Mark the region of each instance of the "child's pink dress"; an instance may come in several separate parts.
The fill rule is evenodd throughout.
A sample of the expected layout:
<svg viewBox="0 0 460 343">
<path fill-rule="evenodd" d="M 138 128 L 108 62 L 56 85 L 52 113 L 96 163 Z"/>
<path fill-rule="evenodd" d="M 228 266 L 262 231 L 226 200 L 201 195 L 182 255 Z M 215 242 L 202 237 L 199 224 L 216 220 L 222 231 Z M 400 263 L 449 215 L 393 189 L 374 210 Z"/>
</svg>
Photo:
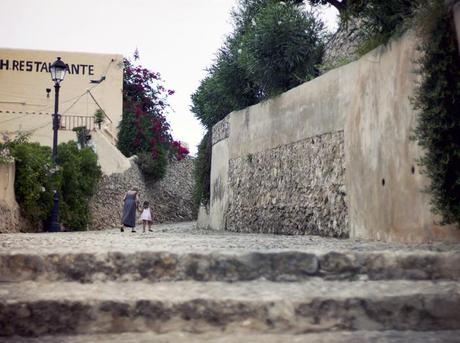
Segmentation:
<svg viewBox="0 0 460 343">
<path fill-rule="evenodd" d="M 144 220 L 152 222 L 152 217 L 151 213 L 150 208 L 145 208 L 141 214 L 140 220 Z"/>
</svg>

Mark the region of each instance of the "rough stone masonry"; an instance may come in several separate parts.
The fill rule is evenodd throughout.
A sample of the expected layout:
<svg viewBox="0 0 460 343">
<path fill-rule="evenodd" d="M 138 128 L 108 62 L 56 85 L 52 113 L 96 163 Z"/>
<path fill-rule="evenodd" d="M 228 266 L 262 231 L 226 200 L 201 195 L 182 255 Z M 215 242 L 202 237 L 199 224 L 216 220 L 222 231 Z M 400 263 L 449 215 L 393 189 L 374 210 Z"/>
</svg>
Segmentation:
<svg viewBox="0 0 460 343">
<path fill-rule="evenodd" d="M 193 180 L 192 176 L 193 168 L 193 160 L 189 158 L 179 161 L 170 161 L 165 177 L 161 180 L 156 182 L 150 181 L 145 179 L 134 160 L 131 160 L 131 168 L 125 172 L 104 176 L 99 185 L 98 190 L 91 202 L 90 209 L 92 218 L 91 229 L 105 229 L 109 227 L 119 226 L 123 202 L 123 198 L 126 191 L 135 187 L 139 188 L 141 205 L 143 201 L 149 201 L 153 209 L 153 219 L 155 223 L 176 222 L 193 220 L 193 203 L 192 196 Z"/>
<path fill-rule="evenodd" d="M 343 131 L 316 136 L 304 140 L 254 154 L 249 154 L 229 161 L 229 189 L 232 194 L 227 214 L 227 229 L 231 231 L 244 232 L 259 232 L 281 234 L 315 234 L 326 236 L 345 238 L 349 236 L 348 225 L 348 214 L 345 199 L 346 193 L 344 181 L 344 152 Z"/>
</svg>

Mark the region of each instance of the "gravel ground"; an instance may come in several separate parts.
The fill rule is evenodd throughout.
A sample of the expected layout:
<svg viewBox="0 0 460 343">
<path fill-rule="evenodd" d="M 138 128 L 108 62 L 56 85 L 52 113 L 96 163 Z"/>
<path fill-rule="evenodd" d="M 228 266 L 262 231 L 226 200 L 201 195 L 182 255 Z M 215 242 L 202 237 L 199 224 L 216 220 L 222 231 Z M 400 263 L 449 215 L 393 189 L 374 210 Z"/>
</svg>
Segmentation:
<svg viewBox="0 0 460 343">
<path fill-rule="evenodd" d="M 424 343 L 456 343 L 460 342 L 460 331 L 421 332 L 407 331 L 386 331 L 382 332 L 368 331 L 346 332 L 321 333 L 317 333 L 301 335 L 296 335 L 252 334 L 254 335 L 215 333 L 202 334 L 178 333 L 160 334 L 148 333 L 132 333 L 100 335 L 58 336 L 49 336 L 37 338 L 27 338 L 17 337 L 0 339 L 0 342 L 9 343 L 91 343 L 97 342 L 100 343 L 201 343 L 205 342 L 210 343 L 258 343 L 262 342 L 267 343 L 378 343 L 405 343 L 409 342 Z"/>
<path fill-rule="evenodd" d="M 190 252 L 206 252 L 273 251 L 299 251 L 321 253 L 332 251 L 348 251 L 365 252 L 392 251 L 400 253 L 421 251 L 428 252 L 460 252 L 460 244 L 436 243 L 414 244 L 401 244 L 377 242 L 366 242 L 354 240 L 344 240 L 314 236 L 291 236 L 264 234 L 249 234 L 201 230 L 196 228 L 195 222 L 186 222 L 182 223 L 155 225 L 152 232 L 142 233 L 142 228 L 138 226 L 136 234 L 128 230 L 122 233 L 116 229 L 112 229 L 100 231 L 49 233 L 30 233 L 0 234 L 0 254 L 33 253 L 38 254 L 42 253 L 91 252 L 97 253 L 111 251 L 129 252 L 146 251 Z"/>
</svg>

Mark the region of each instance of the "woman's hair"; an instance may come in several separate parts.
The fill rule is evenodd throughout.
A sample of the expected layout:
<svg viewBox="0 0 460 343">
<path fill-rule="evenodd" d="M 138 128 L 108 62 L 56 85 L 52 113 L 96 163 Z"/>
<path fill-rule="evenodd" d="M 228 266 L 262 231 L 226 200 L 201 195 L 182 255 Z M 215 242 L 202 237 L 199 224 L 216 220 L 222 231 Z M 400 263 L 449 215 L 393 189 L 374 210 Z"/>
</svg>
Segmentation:
<svg viewBox="0 0 460 343">
<path fill-rule="evenodd" d="M 137 187 L 133 187 L 132 190 L 136 192 L 140 191 L 139 190 Z"/>
<path fill-rule="evenodd" d="M 144 208 L 148 208 L 149 206 L 149 202 L 148 201 L 144 201 L 143 206 Z"/>
</svg>

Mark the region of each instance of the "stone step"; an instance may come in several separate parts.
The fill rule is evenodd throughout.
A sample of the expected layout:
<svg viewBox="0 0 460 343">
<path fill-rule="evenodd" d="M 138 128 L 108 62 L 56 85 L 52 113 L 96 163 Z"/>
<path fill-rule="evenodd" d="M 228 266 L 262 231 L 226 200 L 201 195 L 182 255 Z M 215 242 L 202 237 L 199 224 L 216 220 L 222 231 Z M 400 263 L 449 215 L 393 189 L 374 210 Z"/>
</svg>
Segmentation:
<svg viewBox="0 0 460 343">
<path fill-rule="evenodd" d="M 293 251 L 210 253 L 176 253 L 151 251 L 149 252 L 133 252 L 34 254 L 0 254 L 0 282 L 12 282 L 32 280 L 93 282 L 114 280 L 131 281 L 147 280 L 153 282 L 180 280 L 213 281 L 224 281 L 229 282 L 255 280 L 261 278 L 273 281 L 295 281 L 306 280 L 312 277 L 321 277 L 327 280 L 460 280 L 460 252 L 414 252 L 406 253 L 387 251 L 373 252 L 343 252 L 313 253 Z"/>
<path fill-rule="evenodd" d="M 375 331 L 396 330 L 432 331 L 443 330 L 460 330 L 460 283 L 453 281 L 325 281 L 321 279 L 287 283 L 264 281 L 238 282 L 234 283 L 183 281 L 154 283 L 140 282 L 98 282 L 87 284 L 68 282 L 43 283 L 28 281 L 20 283 L 0 283 L 0 334 L 4 336 L 31 336 L 65 334 L 83 334 L 137 332 L 182 332 L 201 333 L 221 331 L 240 333 L 301 334 L 313 332 L 371 330 Z"/>
<path fill-rule="evenodd" d="M 209 342 L 216 343 L 258 343 L 262 342 L 267 343 L 367 343 L 371 342 L 378 343 L 405 343 L 409 342 L 422 343 L 458 343 L 460 340 L 460 331 L 426 331 L 422 332 L 412 331 L 358 331 L 354 332 L 344 331 L 337 331 L 337 332 L 302 334 L 296 335 L 274 334 L 229 334 L 224 332 L 207 334 L 175 333 L 160 334 L 152 333 L 132 333 L 92 335 L 60 336 L 47 336 L 36 338 L 16 337 L 0 339 L 2 343 L 120 343 L 205 343 Z"/>
</svg>

